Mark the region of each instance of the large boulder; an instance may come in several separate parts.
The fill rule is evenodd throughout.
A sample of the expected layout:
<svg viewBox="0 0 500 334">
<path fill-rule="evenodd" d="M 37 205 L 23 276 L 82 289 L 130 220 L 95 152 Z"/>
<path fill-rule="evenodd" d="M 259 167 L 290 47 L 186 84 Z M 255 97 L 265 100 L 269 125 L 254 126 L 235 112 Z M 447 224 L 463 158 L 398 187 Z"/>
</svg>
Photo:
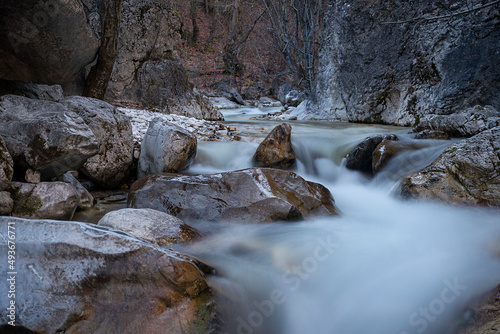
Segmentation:
<svg viewBox="0 0 500 334">
<path fill-rule="evenodd" d="M 417 131 L 430 130 L 435 130 L 444 132 L 451 136 L 462 137 L 470 137 L 476 135 L 485 130 L 500 126 L 500 112 L 499 112 L 490 106 L 483 107 L 479 106 L 475 106 L 464 111 L 450 115 L 437 115 L 433 114 L 424 116 L 416 128 Z"/>
<path fill-rule="evenodd" d="M 0 60 L 0 79 L 49 84 L 56 84 L 71 85 L 76 81 L 82 81 L 85 67 L 95 59 L 99 45 L 98 38 L 88 25 L 86 10 L 82 1 L 76 0 L 59 0 L 43 1 L 29 0 L 25 1 L 5 0 L 0 3 Z"/>
<path fill-rule="evenodd" d="M 401 183 L 400 196 L 404 198 L 410 198 L 442 201 L 446 203 L 455 204 L 500 206 L 500 126 L 483 132 L 471 138 L 460 141 L 447 148 L 436 161 L 420 172 L 403 179 Z"/>
<path fill-rule="evenodd" d="M 7 148 L 1 136 L 0 137 L 0 191 L 8 188 L 12 180 L 14 168 L 13 170 L 13 161 L 11 156 L 7 149 Z"/>
<path fill-rule="evenodd" d="M 318 73 L 313 90 L 312 102 L 307 109 L 316 111 L 310 116 L 358 122 L 383 123 L 413 126 L 419 123 L 419 119 L 429 113 L 447 115 L 478 104 L 500 108 L 500 71 L 498 51 L 498 42 L 500 38 L 500 7 L 494 2 L 489 6 L 482 7 L 487 1 L 477 2 L 472 6 L 466 1 L 445 0 L 403 1 L 377 1 L 349 0 L 327 6 L 324 17 L 323 41 L 318 60 Z"/>
<path fill-rule="evenodd" d="M 0 98 L 0 136 L 4 138 L 5 144 L 13 159 L 16 174 L 24 176 L 27 169 L 39 170 L 43 178 L 48 179 L 61 175 L 68 171 L 81 168 L 87 159 L 98 153 L 98 144 L 94 135 L 90 129 L 78 115 L 70 111 L 61 104 L 54 102 L 30 99 L 19 96 L 7 95 Z"/>
<path fill-rule="evenodd" d="M 199 232 L 179 219 L 163 212 L 151 209 L 135 209 L 127 208 L 107 213 L 98 223 L 98 225 L 109 227 L 126 232 L 138 238 L 142 239 L 160 246 L 188 242 L 201 236 Z"/>
<path fill-rule="evenodd" d="M 106 94 L 106 99 L 136 103 L 168 113 L 213 120 L 222 120 L 223 118 L 219 111 L 214 108 L 207 99 L 195 92 L 177 53 L 177 46 L 180 41 L 181 21 L 175 11 L 166 7 L 163 3 L 155 1 L 131 0 L 123 0 L 122 5 L 121 26 L 116 58 L 113 71 Z"/>
<path fill-rule="evenodd" d="M 97 185 L 104 188 L 113 188 L 119 186 L 124 183 L 130 174 L 131 168 L 133 161 L 133 143 L 132 126 L 129 118 L 113 106 L 100 100 L 76 96 L 67 98 L 61 102 L 66 107 L 80 116 L 88 126 L 96 137 L 99 147 L 98 153 L 86 161 L 82 169 L 83 173 L 86 175 Z"/>
<path fill-rule="evenodd" d="M 39 219 L 71 219 L 80 201 L 80 197 L 75 188 L 70 184 L 62 182 L 43 182 L 36 184 L 29 183 L 13 182 L 11 193 L 14 200 L 14 207 L 12 213 L 13 216 L 24 218 Z"/>
<path fill-rule="evenodd" d="M 295 153 L 292 146 L 291 139 L 291 135 L 292 129 L 291 125 L 287 123 L 283 123 L 283 124 L 276 126 L 260 144 L 257 149 L 252 159 L 253 165 L 259 167 L 267 167 L 284 169 L 288 169 L 295 165 L 296 159 Z"/>
<path fill-rule="evenodd" d="M 112 333 L 157 333 L 174 334 L 183 333 L 196 334 L 208 333 L 214 326 L 214 313 L 210 305 L 212 300 L 203 274 L 192 260 L 181 254 L 146 243 L 129 235 L 94 225 L 76 222 L 20 219 L 9 217 L 0 217 L 0 227 L 6 232 L 8 223 L 16 229 L 16 244 L 15 281 L 16 289 L 15 304 L 16 326 L 37 333 L 93 333 L 97 334 Z M 0 284 L 0 291 L 3 297 L 0 302 L 0 331 L 6 328 L 9 313 L 8 284 Z M 0 247 L 7 255 L 7 246 L 4 242 Z"/>
<path fill-rule="evenodd" d="M 281 220 L 293 220 L 312 215 L 334 215 L 338 214 L 333 198 L 328 189 L 319 184 L 306 181 L 294 173 L 277 169 L 256 168 L 210 175 L 195 175 L 191 176 L 174 174 L 167 174 L 155 175 L 136 181 L 131 187 L 127 206 L 134 208 L 150 208 L 168 213 L 186 221 L 197 220 L 216 221 L 265 222 Z"/>
<path fill-rule="evenodd" d="M 365 174 L 370 175 L 374 175 L 373 164 L 373 155 L 375 150 L 382 141 L 394 141 L 398 140 L 397 135 L 378 135 L 372 136 L 366 138 L 351 151 L 347 154 L 345 165 L 347 169 L 359 171 Z"/>
<path fill-rule="evenodd" d="M 166 172 L 169 173 L 180 171 L 190 166 L 194 160 L 197 150 L 197 141 L 196 137 L 184 129 L 172 123 L 159 118 L 154 118 L 150 123 L 141 145 L 141 151 L 138 164 L 138 178 L 144 177 L 153 174 Z"/>
</svg>

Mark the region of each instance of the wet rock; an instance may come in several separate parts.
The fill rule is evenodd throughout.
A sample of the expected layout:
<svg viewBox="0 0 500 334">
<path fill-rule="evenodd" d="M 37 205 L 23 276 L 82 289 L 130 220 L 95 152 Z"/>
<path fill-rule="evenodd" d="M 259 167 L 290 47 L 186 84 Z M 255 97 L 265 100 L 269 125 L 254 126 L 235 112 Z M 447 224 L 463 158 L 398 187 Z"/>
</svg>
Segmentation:
<svg viewBox="0 0 500 334">
<path fill-rule="evenodd" d="M 453 15 L 451 19 L 431 20 L 426 19 L 469 11 L 467 3 L 452 0 L 432 1 L 369 1 L 354 0 L 340 2 L 328 7 L 324 15 L 324 42 L 319 53 L 317 77 L 313 89 L 312 103 L 305 109 L 320 117 L 356 122 L 396 124 L 407 126 L 417 125 L 420 119 L 430 112 L 443 115 L 458 112 L 477 104 L 488 104 L 500 109 L 500 71 L 497 42 L 500 38 L 500 8 L 496 5 L 474 12 L 475 20 L 468 15 Z"/>
<path fill-rule="evenodd" d="M 5 216 L 10 215 L 13 209 L 14 203 L 10 193 L 6 191 L 0 191 L 0 216 Z"/>
<path fill-rule="evenodd" d="M 79 203 L 79 196 L 72 185 L 62 182 L 42 182 L 37 184 L 13 182 L 11 193 L 14 200 L 14 207 L 12 213 L 13 216 L 24 218 L 39 219 L 71 219 Z"/>
<path fill-rule="evenodd" d="M 69 172 L 68 172 L 57 178 L 61 181 L 72 185 L 78 194 L 79 198 L 78 208 L 85 209 L 93 207 L 94 203 L 94 198 L 86 188 Z"/>
<path fill-rule="evenodd" d="M 7 149 L 7 148 L 1 136 L 0 137 L 0 191 L 8 188 L 12 180 L 14 170 L 13 167 L 13 161 L 11 156 Z"/>
<path fill-rule="evenodd" d="M 293 220 L 312 215 L 334 215 L 338 214 L 333 198 L 328 189 L 319 184 L 306 181 L 294 173 L 277 169 L 256 168 L 210 175 L 202 175 L 192 176 L 173 174 L 154 175 L 137 181 L 131 187 L 127 206 L 134 208 L 150 208 L 168 213 L 186 221 L 196 220 L 213 221 L 267 222 L 281 220 Z"/>
<path fill-rule="evenodd" d="M 260 144 L 257 149 L 252 159 L 254 166 L 261 167 L 268 167 L 284 169 L 288 169 L 295 165 L 296 158 L 291 141 L 291 135 L 292 129 L 291 125 L 287 123 L 283 123 L 283 124 L 276 126 Z"/>
<path fill-rule="evenodd" d="M 492 206 L 500 206 L 500 126 L 483 132 L 471 138 L 463 140 L 452 145 L 448 148 L 429 166 L 420 172 L 402 179 L 400 193 L 401 198 L 435 200 L 453 204 L 479 205 Z"/>
<path fill-rule="evenodd" d="M 71 170 L 78 169 L 83 166 L 86 160 L 98 153 L 98 144 L 94 135 L 90 129 L 80 117 L 60 104 L 55 102 L 29 99 L 21 96 L 7 95 L 0 98 L 0 134 L 3 138 L 6 146 L 12 157 L 14 162 L 15 173 L 22 179 L 27 169 L 40 171 L 43 179 L 50 179 Z"/>
<path fill-rule="evenodd" d="M 485 130 L 500 126 L 500 113 L 491 106 L 481 107 L 480 105 L 461 112 L 450 115 L 427 115 L 422 118 L 419 125 L 416 128 L 417 131 L 428 130 L 435 130 L 444 132 L 451 136 L 462 137 L 471 137 Z"/>
<path fill-rule="evenodd" d="M 82 80 L 84 68 L 95 59 L 99 45 L 97 36 L 93 34 L 87 23 L 87 18 L 84 7 L 81 1 L 71 0 L 54 0 L 43 2 L 34 0 L 20 1 L 7 0 L 0 3 L 0 10 L 3 14 L 0 19 L 0 53 L 2 61 L 0 65 L 0 78 L 7 80 L 14 80 L 26 82 L 34 82 L 51 85 L 56 84 L 67 84 L 77 81 Z"/>
<path fill-rule="evenodd" d="M 439 130 L 431 130 L 427 129 L 419 132 L 415 135 L 415 139 L 431 139 L 446 140 L 450 140 L 450 135 L 447 133 L 443 131 Z"/>
<path fill-rule="evenodd" d="M 375 149 L 373 153 L 372 168 L 374 173 L 378 172 L 385 167 L 390 160 L 395 156 L 400 154 L 403 152 L 411 150 L 417 150 L 426 147 L 427 145 L 422 143 L 410 142 L 406 142 L 396 141 L 384 139 Z"/>
<path fill-rule="evenodd" d="M 31 183 L 36 184 L 41 182 L 41 174 L 39 171 L 35 171 L 31 169 L 28 169 L 25 174 L 25 176 L 24 178 L 27 183 Z"/>
<path fill-rule="evenodd" d="M 132 126 L 129 118 L 124 114 L 108 103 L 96 99 L 74 96 L 65 99 L 62 103 L 66 107 L 80 116 L 88 126 L 96 137 L 99 147 L 98 153 L 86 161 L 82 169 L 83 173 L 89 177 L 94 183 L 103 188 L 114 188 L 119 186 L 125 182 L 130 175 L 131 167 L 133 160 L 133 143 Z"/>
<path fill-rule="evenodd" d="M 37 333 L 162 333 L 169 334 L 188 333 L 199 334 L 212 332 L 215 322 L 211 295 L 203 275 L 193 260 L 174 251 L 164 250 L 127 235 L 91 224 L 64 221 L 30 220 L 1 217 L 2 233 L 5 238 L 8 222 L 14 223 L 16 230 L 16 267 L 24 270 L 18 270 L 16 297 L 16 325 Z M 7 323 L 8 298 L 1 298 L 0 326 Z M 8 284 L 1 284 L 0 293 L 7 296 Z"/>
<path fill-rule="evenodd" d="M 178 172 L 190 166 L 195 159 L 197 148 L 197 138 L 182 128 L 174 124 L 156 117 L 151 122 L 141 145 L 141 152 L 138 165 L 138 179 L 153 174 L 167 172 Z"/>
<path fill-rule="evenodd" d="M 359 171 L 368 175 L 374 175 L 373 164 L 373 155 L 375 150 L 380 143 L 384 140 L 394 140 L 392 141 L 398 140 L 396 135 L 379 135 L 377 136 L 367 137 L 350 152 L 348 154 L 346 157 L 346 168 L 353 170 Z"/>
<path fill-rule="evenodd" d="M 97 223 L 101 226 L 106 226 L 126 232 L 136 237 L 161 246 L 165 245 L 188 242 L 201 236 L 199 232 L 179 219 L 163 212 L 151 209 L 134 209 L 128 208 L 108 213 Z"/>
</svg>

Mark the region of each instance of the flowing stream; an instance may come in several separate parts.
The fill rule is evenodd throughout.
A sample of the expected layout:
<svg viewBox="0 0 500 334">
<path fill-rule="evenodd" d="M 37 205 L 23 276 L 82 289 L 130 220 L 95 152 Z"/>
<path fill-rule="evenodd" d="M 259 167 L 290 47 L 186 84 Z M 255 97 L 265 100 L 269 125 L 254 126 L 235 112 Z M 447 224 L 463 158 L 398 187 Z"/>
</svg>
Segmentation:
<svg viewBox="0 0 500 334">
<path fill-rule="evenodd" d="M 467 305 L 500 283 L 500 216 L 498 211 L 482 208 L 461 208 L 432 203 L 401 201 L 394 194 L 400 178 L 431 163 L 452 142 L 426 140 L 428 147 L 398 156 L 375 178 L 370 180 L 341 166 L 345 154 L 366 137 L 373 134 L 394 133 L 403 141 L 411 141 L 408 128 L 340 123 L 296 121 L 292 123 L 292 142 L 299 160 L 296 172 L 306 179 L 321 183 L 330 189 L 342 214 L 338 217 L 322 217 L 301 222 L 220 226 L 208 223 L 195 226 L 208 235 L 203 241 L 181 248 L 216 268 L 218 274 L 208 278 L 209 284 L 217 292 L 224 333 L 236 334 L 250 333 L 269 334 L 372 334 L 455 333 L 472 315 Z M 282 122 L 250 119 L 270 110 L 240 109 L 225 111 L 226 123 L 237 127 L 244 140 L 240 142 L 199 142 L 197 158 L 189 173 L 209 173 L 247 168 L 258 144 L 272 128 Z"/>
</svg>

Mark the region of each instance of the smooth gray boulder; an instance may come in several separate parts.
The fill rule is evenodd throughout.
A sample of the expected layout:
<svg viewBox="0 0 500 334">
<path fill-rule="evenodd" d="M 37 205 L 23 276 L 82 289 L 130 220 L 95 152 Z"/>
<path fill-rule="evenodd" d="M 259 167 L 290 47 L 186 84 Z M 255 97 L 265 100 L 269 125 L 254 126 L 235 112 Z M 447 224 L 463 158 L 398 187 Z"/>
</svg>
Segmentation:
<svg viewBox="0 0 500 334">
<path fill-rule="evenodd" d="M 366 138 L 347 154 L 346 159 L 345 165 L 347 169 L 359 171 L 371 177 L 375 172 L 373 168 L 373 156 L 375 151 L 379 144 L 383 141 L 396 141 L 400 139 L 395 135 L 377 135 L 375 136 L 371 136 Z"/>
<path fill-rule="evenodd" d="M 495 206 L 500 206 L 500 126 L 490 130 L 486 130 L 475 136 L 458 142 L 447 148 L 430 166 L 419 172 L 404 178 L 401 182 L 401 186 L 399 191 L 400 197 L 407 199 L 415 199 L 434 200 L 452 204 Z"/>
<path fill-rule="evenodd" d="M 160 246 L 172 244 L 188 242 L 201 236 L 199 232 L 179 219 L 163 212 L 147 208 L 143 209 L 135 209 L 127 208 L 107 213 L 98 223 L 98 225 L 109 227 L 126 232 L 138 238 L 155 244 Z"/>
<path fill-rule="evenodd" d="M 40 171 L 43 179 L 49 179 L 63 174 L 68 171 L 81 168 L 87 159 L 98 153 L 98 143 L 94 135 L 82 118 L 59 103 L 40 100 L 35 100 L 19 96 L 8 95 L 0 97 L 0 136 L 4 139 L 5 144 L 13 159 L 15 172 L 23 176 L 28 168 Z"/>
<path fill-rule="evenodd" d="M 113 106 L 103 101 L 91 98 L 87 98 L 79 96 L 73 96 L 67 98 L 61 102 L 65 107 L 79 115 L 89 127 L 95 136 L 99 146 L 99 150 L 97 154 L 87 160 L 81 170 L 97 185 L 104 188 L 114 188 L 119 186 L 125 182 L 130 174 L 131 168 L 133 161 L 133 143 L 132 126 L 129 118 Z"/>
<path fill-rule="evenodd" d="M 171 214 L 187 222 L 197 220 L 218 222 L 219 221 L 230 221 L 256 223 L 284 220 L 295 220 L 314 215 L 337 215 L 338 211 L 335 206 L 333 198 L 329 190 L 318 183 L 309 182 L 292 172 L 268 168 L 252 168 L 237 171 L 208 175 L 159 174 L 138 180 L 131 187 L 128 200 L 128 207 L 135 208 L 150 208 Z"/>
<path fill-rule="evenodd" d="M 196 266 L 199 262 L 179 253 L 152 245 L 124 233 L 119 233 L 104 227 L 79 222 L 44 220 L 30 220 L 11 217 L 0 217 L 0 240 L 7 240 L 8 223 L 16 229 L 16 305 L 16 330 L 50 334 L 63 333 L 120 333 L 124 334 L 155 333 L 176 334 L 180 333 L 201 334 L 213 332 L 216 326 L 213 300 L 202 271 Z M 0 294 L 5 297 L 0 299 L 0 330 L 7 325 L 9 309 L 8 284 L 0 284 Z M 7 255 L 7 244 L 1 243 L 0 250 Z"/>
<path fill-rule="evenodd" d="M 37 184 L 13 182 L 11 193 L 14 200 L 14 206 L 12 215 L 17 217 L 35 219 L 48 219 L 71 220 L 79 202 L 80 197 L 74 187 L 68 183 L 60 182 L 42 182 Z"/>
<path fill-rule="evenodd" d="M 197 141 L 196 137 L 184 129 L 172 123 L 159 118 L 154 118 L 150 123 L 141 145 L 141 151 L 138 164 L 137 177 L 141 178 L 152 174 L 168 172 L 178 172 L 190 166 L 194 160 L 197 150 Z"/>
<path fill-rule="evenodd" d="M 7 148 L 1 136 L 0 137 L 0 191 L 8 188 L 12 180 L 14 170 L 13 167 L 13 161 L 11 156 L 7 149 Z"/>
</svg>

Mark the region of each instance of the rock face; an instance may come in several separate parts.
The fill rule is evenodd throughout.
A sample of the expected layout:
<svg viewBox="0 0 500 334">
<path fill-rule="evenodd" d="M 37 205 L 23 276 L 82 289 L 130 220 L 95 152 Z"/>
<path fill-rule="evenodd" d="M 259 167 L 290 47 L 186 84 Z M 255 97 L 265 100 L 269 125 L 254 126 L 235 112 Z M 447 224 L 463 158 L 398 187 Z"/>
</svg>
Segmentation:
<svg viewBox="0 0 500 334">
<path fill-rule="evenodd" d="M 437 200 L 447 203 L 454 204 L 500 206 L 500 127 L 483 132 L 471 138 L 455 143 L 443 152 L 440 157 L 429 166 L 420 172 L 403 179 L 401 183 L 400 196 L 406 198 Z"/>
<path fill-rule="evenodd" d="M 489 106 L 484 107 L 476 106 L 461 112 L 450 115 L 427 115 L 422 118 L 419 124 L 416 128 L 417 131 L 428 130 L 434 130 L 444 132 L 450 136 L 463 137 L 470 137 L 476 135 L 485 130 L 491 129 L 500 125 L 500 112 Z"/>
<path fill-rule="evenodd" d="M 171 244 L 188 242 L 202 235 L 193 228 L 183 222 L 179 219 L 163 212 L 151 209 L 133 209 L 127 208 L 107 213 L 97 224 L 101 226 L 106 226 L 126 232 L 136 237 L 161 246 Z"/>
<path fill-rule="evenodd" d="M 39 219 L 71 219 L 79 203 L 80 197 L 74 187 L 68 183 L 60 182 L 42 182 L 37 184 L 14 182 L 12 184 L 12 196 L 14 199 L 14 207 L 12 213 L 13 216 L 24 218 Z"/>
<path fill-rule="evenodd" d="M 329 2 L 325 15 L 325 28 L 318 68 L 318 76 L 309 108 L 315 110 L 315 117 L 346 120 L 357 122 L 383 123 L 405 125 L 416 125 L 425 114 L 450 114 L 478 104 L 500 108 L 500 70 L 497 44 L 500 39 L 500 7 L 496 4 L 466 14 L 449 16 L 442 19 L 434 18 L 467 11 L 472 8 L 465 3 L 451 0 L 435 1 L 373 1 L 351 0 L 339 2 Z M 476 2 L 472 7 L 476 9 L 488 1 Z"/>
<path fill-rule="evenodd" d="M 96 137 L 99 147 L 98 154 L 88 159 L 85 163 L 82 170 L 94 183 L 104 188 L 113 188 L 119 186 L 124 182 L 130 174 L 131 166 L 133 162 L 133 143 L 132 126 L 129 118 L 110 104 L 96 99 L 73 96 L 61 102 L 66 107 L 80 116 L 88 126 Z"/>
<path fill-rule="evenodd" d="M 268 167 L 284 169 L 290 169 L 295 163 L 296 158 L 291 141 L 291 136 L 292 128 L 290 124 L 284 123 L 283 124 L 276 126 L 260 144 L 257 149 L 252 159 L 254 166 L 261 167 Z"/>
<path fill-rule="evenodd" d="M 16 229 L 16 267 L 18 271 L 16 278 L 16 325 L 37 333 L 125 333 L 158 333 L 173 334 L 181 333 L 198 334 L 210 332 L 213 315 L 210 305 L 211 297 L 202 273 L 191 259 L 172 251 L 160 250 L 132 237 L 110 231 L 103 227 L 76 222 L 29 220 L 6 217 L 0 217 L 1 234 L 6 238 L 7 224 L 13 222 Z M 1 325 L 7 325 L 8 298 L 1 298 Z M 0 292 L 7 297 L 8 284 L 1 284 Z M 7 249 L 4 243 L 1 250 L 6 253 Z"/>
<path fill-rule="evenodd" d="M 81 118 L 58 103 L 39 100 L 34 100 L 18 96 L 9 95 L 0 97 L 0 135 L 4 139 L 6 146 L 14 161 L 15 172 L 23 176 L 28 168 L 40 171 L 43 178 L 48 179 L 62 174 L 70 170 L 80 169 L 87 159 L 98 153 L 98 144 L 93 133 Z"/>
<path fill-rule="evenodd" d="M 138 165 L 138 179 L 153 174 L 166 172 L 168 173 L 177 172 L 189 167 L 194 160 L 197 150 L 197 138 L 184 129 L 174 124 L 156 117 L 151 122 L 141 145 L 141 152 Z"/>
<path fill-rule="evenodd" d="M 131 0 L 123 0 L 121 28 L 115 65 L 106 95 L 106 100 L 114 100 L 139 103 L 145 107 L 159 109 L 165 112 L 204 119 L 217 120 L 223 119 L 222 115 L 212 107 L 209 101 L 193 90 L 193 86 L 189 81 L 187 74 L 181 63 L 176 51 L 177 45 L 180 41 L 181 22 L 172 9 L 167 9 L 163 3 L 153 1 Z"/>
<path fill-rule="evenodd" d="M 154 175 L 137 181 L 132 185 L 129 196 L 128 206 L 134 208 L 150 208 L 162 211 L 185 220 L 263 222 L 300 219 L 304 216 L 319 214 L 337 214 L 332 195 L 325 187 L 319 184 L 306 181 L 294 173 L 275 169 L 266 169 L 254 168 L 237 171 L 210 175 L 189 176 L 173 174 Z"/>
<path fill-rule="evenodd" d="M 355 147 L 346 157 L 346 168 L 359 171 L 368 175 L 374 175 L 373 162 L 373 155 L 376 149 L 382 141 L 398 140 L 397 135 L 379 135 L 377 136 L 368 137 Z"/>
<path fill-rule="evenodd" d="M 11 156 L 7 149 L 7 148 L 1 136 L 0 139 L 0 191 L 8 188 L 12 180 L 14 170 L 13 169 L 13 161 Z"/>
<path fill-rule="evenodd" d="M 0 57 L 2 61 L 0 65 L 0 78 L 7 80 L 14 80 L 47 84 L 70 84 L 75 81 L 82 80 L 84 68 L 95 59 L 99 45 L 97 37 L 87 23 L 87 15 L 82 1 L 76 0 L 54 0 L 42 2 L 33 0 L 23 1 L 5 0 L 0 3 L 0 12 L 3 13 L 0 18 Z"/>
</svg>

